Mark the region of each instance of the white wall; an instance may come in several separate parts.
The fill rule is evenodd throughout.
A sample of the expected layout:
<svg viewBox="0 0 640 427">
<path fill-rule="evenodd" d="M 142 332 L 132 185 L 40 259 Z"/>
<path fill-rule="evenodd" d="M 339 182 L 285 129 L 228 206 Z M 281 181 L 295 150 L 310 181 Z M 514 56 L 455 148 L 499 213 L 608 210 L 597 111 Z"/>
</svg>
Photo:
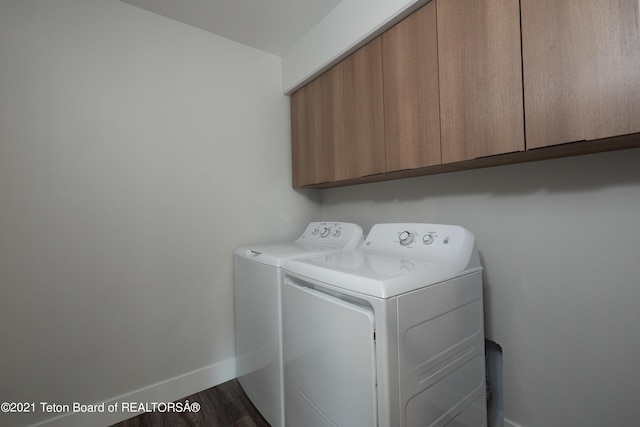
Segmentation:
<svg viewBox="0 0 640 427">
<path fill-rule="evenodd" d="M 640 149 L 454 173 L 327 190 L 323 192 L 323 216 L 358 222 L 367 230 L 377 222 L 424 222 L 461 224 L 474 232 L 484 266 L 485 318 L 487 337 L 502 345 L 504 359 L 505 415 L 511 422 L 528 427 L 590 427 L 636 425 L 640 416 L 640 366 L 637 361 L 640 350 L 640 184 Z"/>
<path fill-rule="evenodd" d="M 317 194 L 291 191 L 288 99 L 281 94 L 281 59 L 114 0 L 1 0 L 0 5 L 0 326 L 0 401 L 36 402 L 36 415 L 0 414 L 2 426 L 23 425 L 55 416 L 41 413 L 38 402 L 95 404 L 124 394 L 135 400 L 173 400 L 234 377 L 232 250 L 236 245 L 294 238 L 318 212 Z M 104 425 L 119 419 L 70 417 L 56 425 Z M 161 387 L 146 388 L 167 380 Z"/>
</svg>

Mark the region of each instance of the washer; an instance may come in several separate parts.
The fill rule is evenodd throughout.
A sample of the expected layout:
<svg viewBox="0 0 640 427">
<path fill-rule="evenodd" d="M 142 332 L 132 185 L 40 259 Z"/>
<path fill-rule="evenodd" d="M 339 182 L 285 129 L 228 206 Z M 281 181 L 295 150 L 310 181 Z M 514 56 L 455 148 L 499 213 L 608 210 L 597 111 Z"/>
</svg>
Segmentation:
<svg viewBox="0 0 640 427">
<path fill-rule="evenodd" d="M 299 260 L 291 260 L 284 263 L 283 308 L 284 370 L 286 422 L 287 427 L 374 427 L 413 427 L 422 426 L 477 427 L 486 426 L 482 270 L 473 234 L 459 226 L 424 224 L 378 224 L 373 227 L 363 244 L 356 249 Z"/>
<path fill-rule="evenodd" d="M 284 426 L 281 295 L 283 275 L 281 267 L 284 261 L 304 257 L 335 252 L 342 249 L 353 249 L 363 242 L 362 228 L 356 224 L 336 222 L 314 222 L 309 224 L 301 236 L 294 242 L 268 244 L 237 248 L 234 254 L 234 278 L 236 365 L 238 379 L 244 390 L 257 409 L 273 427 Z"/>
</svg>

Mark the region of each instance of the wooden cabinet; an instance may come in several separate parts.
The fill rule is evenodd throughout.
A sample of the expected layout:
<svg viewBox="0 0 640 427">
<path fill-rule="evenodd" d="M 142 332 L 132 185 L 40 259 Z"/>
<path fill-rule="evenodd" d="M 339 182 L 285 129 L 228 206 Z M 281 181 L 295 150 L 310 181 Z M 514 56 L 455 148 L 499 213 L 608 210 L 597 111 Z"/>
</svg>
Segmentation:
<svg viewBox="0 0 640 427">
<path fill-rule="evenodd" d="M 441 164 L 439 103 L 438 88 L 438 67 L 436 23 L 436 6 L 434 1 L 421 8 L 382 35 L 384 109 L 386 156 L 386 171 L 395 171 Z"/>
<path fill-rule="evenodd" d="M 314 99 L 313 85 L 308 84 L 297 91 L 290 96 L 291 116 L 292 182 L 294 188 L 315 184 L 318 182 L 316 178 L 316 156 Z"/>
<path fill-rule="evenodd" d="M 312 82 L 314 103 L 314 120 L 316 156 L 316 183 L 332 182 L 345 179 L 344 144 L 343 82 L 342 64 L 340 63 L 329 70 Z"/>
<path fill-rule="evenodd" d="M 640 146 L 640 1 L 634 0 L 434 0 L 401 21 L 291 96 L 293 185 L 324 187 L 519 162 Z M 564 144 L 584 140 L 596 140 L 589 143 Z M 530 149 L 553 146 L 544 150 Z"/>
<path fill-rule="evenodd" d="M 293 186 L 297 187 L 334 182 L 346 179 L 356 178 L 385 172 L 384 131 L 381 41 L 377 38 L 296 92 L 291 97 Z"/>
<path fill-rule="evenodd" d="M 519 14 L 519 0 L 437 0 L 438 53 L 440 85 L 440 106 L 442 161 L 448 163 L 517 151 L 525 150 Z"/>
<path fill-rule="evenodd" d="M 589 140 L 640 132 L 640 3 L 636 0 L 522 0 L 522 40 L 527 147 L 535 148 L 582 140 Z"/>
<path fill-rule="evenodd" d="M 293 187 L 299 187 L 337 181 L 345 179 L 344 156 L 343 76 L 341 64 L 337 65 L 313 81 L 292 94 L 290 98 L 291 110 L 292 172 L 292 179 Z"/>
<path fill-rule="evenodd" d="M 347 179 L 362 177 L 385 172 L 385 153 L 382 72 L 382 61 L 381 38 L 378 37 L 341 62 L 343 72 L 344 118 L 345 131 L 344 135 L 345 161 L 345 171 Z"/>
</svg>

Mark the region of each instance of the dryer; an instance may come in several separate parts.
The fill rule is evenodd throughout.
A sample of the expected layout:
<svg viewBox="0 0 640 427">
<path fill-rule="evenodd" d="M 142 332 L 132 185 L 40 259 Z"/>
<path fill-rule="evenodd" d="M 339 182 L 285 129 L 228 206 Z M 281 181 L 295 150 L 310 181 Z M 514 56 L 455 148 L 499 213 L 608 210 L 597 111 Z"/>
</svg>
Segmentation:
<svg viewBox="0 0 640 427">
<path fill-rule="evenodd" d="M 237 377 L 246 394 L 265 419 L 274 427 L 284 426 L 281 295 L 283 275 L 281 267 L 286 260 L 331 253 L 343 249 L 353 249 L 363 242 L 362 228 L 356 224 L 339 222 L 313 222 L 308 225 L 300 237 L 293 242 L 277 243 L 240 247 L 235 250 L 233 259 L 234 273 L 235 327 Z"/>
<path fill-rule="evenodd" d="M 486 427 L 482 270 L 473 234 L 460 226 L 429 224 L 378 224 L 373 227 L 363 244 L 357 249 L 286 262 L 283 290 L 283 329 L 286 426 L 325 427 L 415 427 L 419 426 Z"/>
</svg>

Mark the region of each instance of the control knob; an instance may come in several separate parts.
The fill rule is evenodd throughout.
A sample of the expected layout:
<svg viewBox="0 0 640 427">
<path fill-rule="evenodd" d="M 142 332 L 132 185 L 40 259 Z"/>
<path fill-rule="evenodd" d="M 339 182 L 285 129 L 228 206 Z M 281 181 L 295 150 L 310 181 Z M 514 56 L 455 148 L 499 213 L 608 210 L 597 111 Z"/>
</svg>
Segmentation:
<svg viewBox="0 0 640 427">
<path fill-rule="evenodd" d="M 430 245 L 434 240 L 434 234 L 428 233 L 430 234 L 425 234 L 423 237 L 423 243 L 426 245 Z"/>
<path fill-rule="evenodd" d="M 414 240 L 414 234 L 408 231 L 404 231 L 400 233 L 399 238 L 399 243 L 403 246 L 407 246 L 413 242 Z"/>
<path fill-rule="evenodd" d="M 324 227 L 320 232 L 320 237 L 325 238 L 329 235 L 331 230 L 330 229 L 329 227 Z"/>
</svg>

